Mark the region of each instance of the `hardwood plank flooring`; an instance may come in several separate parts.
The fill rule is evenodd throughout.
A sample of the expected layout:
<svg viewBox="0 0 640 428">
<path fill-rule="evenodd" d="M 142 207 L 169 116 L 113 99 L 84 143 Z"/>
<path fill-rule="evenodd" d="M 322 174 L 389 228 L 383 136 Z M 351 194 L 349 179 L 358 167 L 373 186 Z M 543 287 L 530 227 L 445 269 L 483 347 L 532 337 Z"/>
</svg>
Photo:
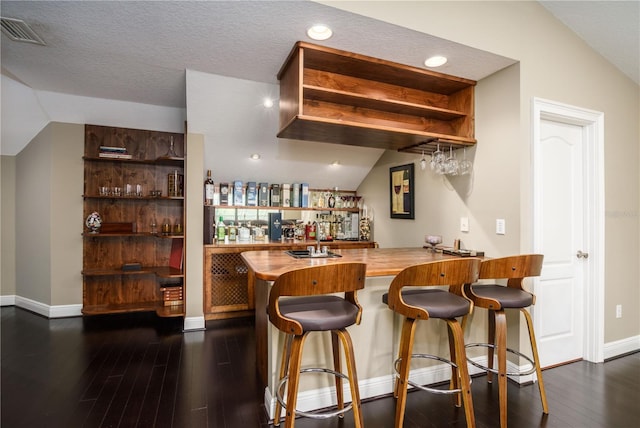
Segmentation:
<svg viewBox="0 0 640 428">
<path fill-rule="evenodd" d="M 208 322 L 206 331 L 181 333 L 181 320 L 156 318 L 153 314 L 120 315 L 85 318 L 47 319 L 16 307 L 2 307 L 1 312 L 1 412 L 0 425 L 4 428 L 21 427 L 111 427 L 260 428 L 270 426 L 263 407 L 263 392 L 256 375 L 255 344 L 252 318 Z M 598 428 L 638 428 L 640 424 L 640 354 L 635 353 L 600 364 L 578 362 L 547 370 L 544 374 L 550 409 L 549 416 L 543 416 L 536 385 L 519 386 L 510 382 L 508 394 L 509 426 L 516 428 Z M 417 391 L 409 393 L 405 422 L 405 428 L 444 427 L 465 427 L 464 410 L 453 407 L 451 398 Z M 477 427 L 499 427 L 497 385 L 488 384 L 484 376 L 474 378 L 472 386 Z M 393 426 L 395 401 L 389 396 L 363 402 L 364 423 L 367 428 L 388 428 Z M 314 420 L 300 417 L 295 424 L 300 428 L 353 428 L 351 413 L 343 419 Z"/>
</svg>

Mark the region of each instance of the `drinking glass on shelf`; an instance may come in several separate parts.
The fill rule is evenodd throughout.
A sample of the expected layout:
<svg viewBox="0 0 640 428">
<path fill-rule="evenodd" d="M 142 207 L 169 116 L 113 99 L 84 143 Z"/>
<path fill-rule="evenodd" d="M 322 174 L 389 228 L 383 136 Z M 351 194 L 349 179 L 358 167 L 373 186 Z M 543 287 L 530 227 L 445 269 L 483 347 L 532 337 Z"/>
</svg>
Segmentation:
<svg viewBox="0 0 640 428">
<path fill-rule="evenodd" d="M 177 157 L 177 155 L 174 149 L 174 143 L 173 136 L 170 136 L 170 139 L 169 148 L 167 152 L 164 156 L 165 157 Z"/>
</svg>

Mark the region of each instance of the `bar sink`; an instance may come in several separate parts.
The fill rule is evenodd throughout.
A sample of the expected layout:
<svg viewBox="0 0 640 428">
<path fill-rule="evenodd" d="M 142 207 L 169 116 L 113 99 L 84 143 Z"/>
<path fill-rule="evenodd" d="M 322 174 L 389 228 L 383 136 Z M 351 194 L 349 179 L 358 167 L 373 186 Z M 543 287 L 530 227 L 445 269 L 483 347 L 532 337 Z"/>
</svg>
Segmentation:
<svg viewBox="0 0 640 428">
<path fill-rule="evenodd" d="M 313 252 L 313 253 L 308 250 L 288 250 L 284 252 L 292 257 L 299 259 L 306 258 L 337 258 L 342 257 L 341 255 L 330 251 L 322 252 Z"/>
</svg>

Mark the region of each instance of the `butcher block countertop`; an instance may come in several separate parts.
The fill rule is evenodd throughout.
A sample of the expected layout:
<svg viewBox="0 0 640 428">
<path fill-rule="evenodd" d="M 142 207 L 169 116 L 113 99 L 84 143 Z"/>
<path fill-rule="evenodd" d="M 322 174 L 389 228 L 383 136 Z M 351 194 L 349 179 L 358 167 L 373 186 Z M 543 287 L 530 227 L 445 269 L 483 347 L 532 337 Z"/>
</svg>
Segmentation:
<svg viewBox="0 0 640 428">
<path fill-rule="evenodd" d="M 241 254 L 247 265 L 254 273 L 256 278 L 267 281 L 275 281 L 282 273 L 299 268 L 334 263 L 357 262 L 363 262 L 367 264 L 367 277 L 386 276 L 391 276 L 395 275 L 408 266 L 427 262 L 457 258 L 458 256 L 432 252 L 423 248 L 369 248 L 365 249 L 352 249 L 330 250 L 342 256 L 338 258 L 309 258 L 297 259 L 280 250 L 266 251 L 248 251 Z"/>
</svg>

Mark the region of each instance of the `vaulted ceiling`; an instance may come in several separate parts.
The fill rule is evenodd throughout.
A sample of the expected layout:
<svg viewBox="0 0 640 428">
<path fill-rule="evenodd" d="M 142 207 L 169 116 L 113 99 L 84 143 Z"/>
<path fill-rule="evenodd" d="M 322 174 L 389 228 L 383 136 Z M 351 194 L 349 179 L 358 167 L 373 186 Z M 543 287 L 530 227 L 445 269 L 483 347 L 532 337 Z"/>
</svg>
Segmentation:
<svg viewBox="0 0 640 428">
<path fill-rule="evenodd" d="M 331 22 L 335 36 L 322 44 L 420 67 L 426 57 L 435 52 L 449 56 L 449 62 L 438 71 L 475 80 L 481 79 L 511 64 L 514 60 L 411 30 L 350 13 L 311 1 L 212 1 L 208 2 L 2 1 L 1 5 L 2 16 L 23 19 L 42 37 L 47 46 L 10 41 L 3 33 L 1 51 L 2 73 L 37 91 L 46 91 L 180 108 L 185 108 L 185 69 L 275 84 L 278 70 L 296 40 L 304 39 L 306 29 L 316 22 Z M 546 8 L 630 77 L 638 82 L 640 2 L 580 1 L 540 1 Z M 403 40 L 403 49 L 397 49 L 397 40 Z"/>
</svg>

